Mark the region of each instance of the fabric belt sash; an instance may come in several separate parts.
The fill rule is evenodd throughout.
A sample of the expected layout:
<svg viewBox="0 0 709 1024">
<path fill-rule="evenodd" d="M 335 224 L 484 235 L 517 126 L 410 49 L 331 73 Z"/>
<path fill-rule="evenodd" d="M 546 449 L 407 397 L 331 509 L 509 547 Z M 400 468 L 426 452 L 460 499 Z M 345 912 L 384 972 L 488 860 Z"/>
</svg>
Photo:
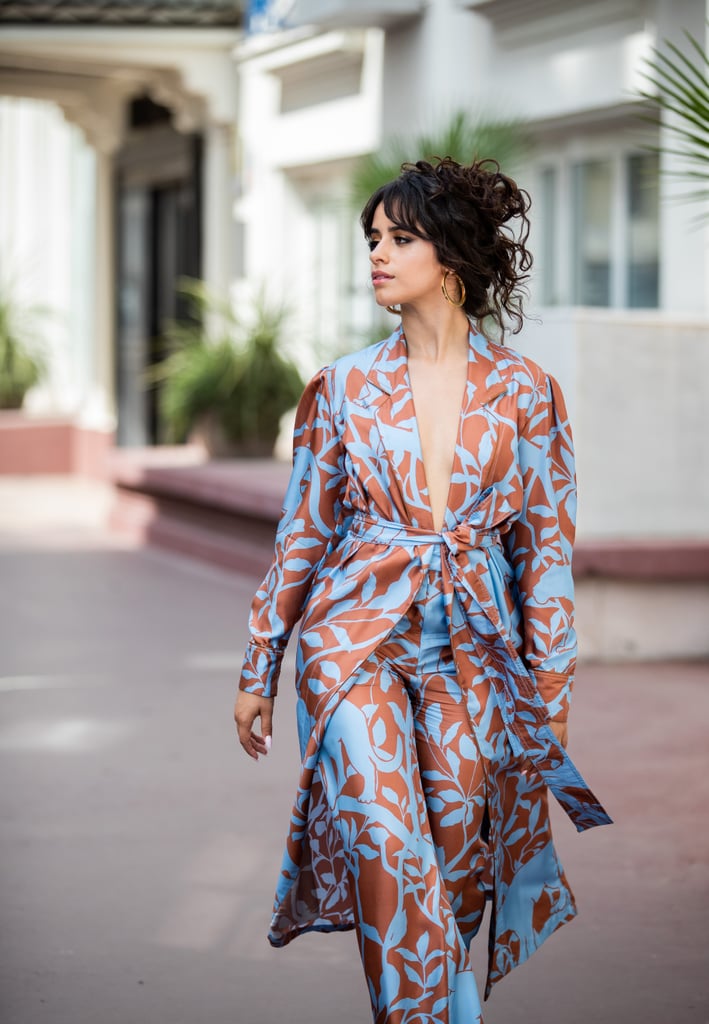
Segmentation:
<svg viewBox="0 0 709 1024">
<path fill-rule="evenodd" d="M 458 524 L 453 530 L 429 531 L 383 519 L 357 514 L 353 517 L 350 532 L 369 543 L 412 547 L 430 544 L 444 545 L 454 555 L 460 552 L 487 547 L 494 543 L 499 545 L 502 531 L 498 525 L 482 528 L 476 527 L 470 522 Z"/>
</svg>

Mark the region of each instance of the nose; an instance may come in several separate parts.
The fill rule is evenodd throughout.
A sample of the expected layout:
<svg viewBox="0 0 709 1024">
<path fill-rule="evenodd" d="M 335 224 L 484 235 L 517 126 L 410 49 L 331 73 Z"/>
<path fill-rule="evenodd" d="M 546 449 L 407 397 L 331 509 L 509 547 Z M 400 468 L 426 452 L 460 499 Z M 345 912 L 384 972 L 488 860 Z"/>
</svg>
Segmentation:
<svg viewBox="0 0 709 1024">
<path fill-rule="evenodd" d="M 374 245 L 370 252 L 370 261 L 373 263 L 385 262 L 389 259 L 383 244 L 383 240 L 379 240 Z"/>
</svg>

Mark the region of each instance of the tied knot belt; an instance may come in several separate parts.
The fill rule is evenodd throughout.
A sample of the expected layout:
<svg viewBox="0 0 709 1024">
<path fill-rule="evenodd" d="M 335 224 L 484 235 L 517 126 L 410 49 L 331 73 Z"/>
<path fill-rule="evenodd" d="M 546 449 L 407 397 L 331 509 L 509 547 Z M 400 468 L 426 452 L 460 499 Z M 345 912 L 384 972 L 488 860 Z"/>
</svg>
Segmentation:
<svg viewBox="0 0 709 1024">
<path fill-rule="evenodd" d="M 406 524 L 358 513 L 354 516 L 350 529 L 351 533 L 361 539 L 370 543 L 408 547 L 415 547 L 421 545 L 440 545 L 445 547 L 451 555 L 494 546 L 501 546 L 501 536 L 509 527 L 507 521 L 497 522 L 482 526 L 469 521 L 464 521 L 456 525 L 454 529 L 445 529 L 439 532 L 426 530 Z"/>
</svg>

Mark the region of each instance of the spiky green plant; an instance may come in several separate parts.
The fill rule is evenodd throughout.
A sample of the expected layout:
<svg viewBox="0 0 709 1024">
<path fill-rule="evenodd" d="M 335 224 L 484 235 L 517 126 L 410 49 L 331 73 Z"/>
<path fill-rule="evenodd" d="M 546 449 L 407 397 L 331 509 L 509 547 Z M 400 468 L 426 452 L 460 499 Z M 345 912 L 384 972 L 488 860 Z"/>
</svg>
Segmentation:
<svg viewBox="0 0 709 1024">
<path fill-rule="evenodd" d="M 226 440 L 239 446 L 247 453 L 263 453 L 275 444 L 281 416 L 297 403 L 303 388 L 301 376 L 292 361 L 279 351 L 286 310 L 282 307 L 268 307 L 261 295 L 255 302 L 253 308 L 245 317 L 235 315 L 229 304 L 211 295 L 201 282 L 187 280 L 180 289 L 188 304 L 191 319 L 168 324 L 164 332 L 170 351 L 166 358 L 150 370 L 149 379 L 162 384 L 159 396 L 160 412 L 171 440 L 181 441 L 207 420 L 216 424 Z"/>
<path fill-rule="evenodd" d="M 465 164 L 473 159 L 494 158 L 509 174 L 521 160 L 530 144 L 521 122 L 514 120 L 487 120 L 481 117 L 477 118 L 465 111 L 457 111 L 438 132 L 426 132 L 407 138 L 399 136 L 393 137 L 377 152 L 361 159 L 354 169 L 351 185 L 352 204 L 359 210 L 379 187 L 398 176 L 402 163 L 448 156 Z"/>
<path fill-rule="evenodd" d="M 659 105 L 661 111 L 671 113 L 672 118 L 650 117 L 652 123 L 666 128 L 670 136 L 668 144 L 655 147 L 655 152 L 682 158 L 683 165 L 667 172 L 692 185 L 694 189 L 683 196 L 688 200 L 701 202 L 709 198 L 709 86 L 707 79 L 709 56 L 696 38 L 685 30 L 683 34 L 689 46 L 689 53 L 666 39 L 664 45 L 669 52 L 659 48 L 653 48 L 653 57 L 646 61 L 647 69 L 643 74 L 648 83 L 648 89 L 639 90 L 639 95 Z"/>
<path fill-rule="evenodd" d="M 45 378 L 47 371 L 47 362 L 40 340 L 40 322 L 47 312 L 43 307 L 24 305 L 12 297 L 9 287 L 5 286 L 0 291 L 0 409 L 18 409 L 22 407 L 26 393 Z"/>
</svg>

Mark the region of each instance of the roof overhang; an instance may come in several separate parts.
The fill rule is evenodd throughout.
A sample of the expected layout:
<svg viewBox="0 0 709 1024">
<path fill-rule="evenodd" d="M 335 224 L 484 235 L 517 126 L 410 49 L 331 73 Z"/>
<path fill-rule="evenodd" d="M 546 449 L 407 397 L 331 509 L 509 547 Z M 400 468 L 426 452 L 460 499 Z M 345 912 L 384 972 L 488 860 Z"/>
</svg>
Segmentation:
<svg viewBox="0 0 709 1024">
<path fill-rule="evenodd" d="M 0 23 L 23 25 L 108 25 L 112 26 L 149 25 L 164 27 L 242 27 L 244 16 L 244 2 L 240 0 L 4 0 L 0 6 Z"/>
<path fill-rule="evenodd" d="M 69 120 L 81 127 L 90 143 L 103 152 L 113 152 L 124 138 L 126 102 L 142 93 L 173 110 L 173 121 L 179 131 L 194 131 L 211 124 L 232 124 L 237 114 L 237 78 L 233 51 L 242 34 L 240 29 L 203 29 L 199 32 L 177 28 L 58 26 L 6 26 L 0 36 L 0 94 L 28 97 L 56 102 Z"/>
</svg>

